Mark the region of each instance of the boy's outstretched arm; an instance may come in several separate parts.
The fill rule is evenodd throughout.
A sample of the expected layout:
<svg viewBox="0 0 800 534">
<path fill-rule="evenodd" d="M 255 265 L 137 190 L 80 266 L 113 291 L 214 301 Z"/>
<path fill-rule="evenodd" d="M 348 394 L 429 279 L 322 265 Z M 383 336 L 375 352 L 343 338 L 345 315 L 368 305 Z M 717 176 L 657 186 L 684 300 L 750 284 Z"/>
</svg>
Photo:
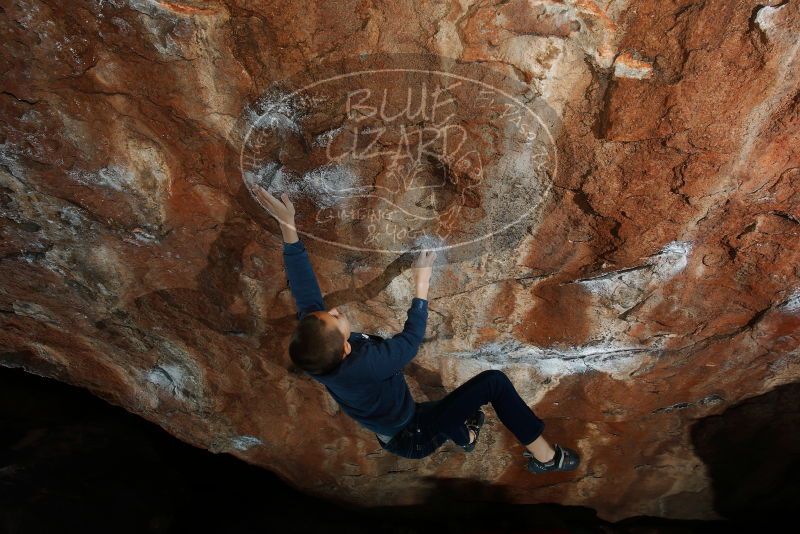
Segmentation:
<svg viewBox="0 0 800 534">
<path fill-rule="evenodd" d="M 432 251 L 423 251 L 414 263 L 415 294 L 407 314 L 407 318 L 402 332 L 380 343 L 370 346 L 369 353 L 365 355 L 374 379 L 380 380 L 385 379 L 401 371 L 416 355 L 424 337 L 428 315 L 428 292 L 433 262 L 437 254 Z"/>
<path fill-rule="evenodd" d="M 253 190 L 263 206 L 279 223 L 283 239 L 283 254 L 285 268 L 290 288 L 298 310 L 297 316 L 300 320 L 307 314 L 314 311 L 325 311 L 324 303 L 318 283 L 309 260 L 308 254 L 297 233 L 294 220 L 295 209 L 286 192 L 282 195 L 280 201 L 259 185 L 255 185 Z"/>
</svg>

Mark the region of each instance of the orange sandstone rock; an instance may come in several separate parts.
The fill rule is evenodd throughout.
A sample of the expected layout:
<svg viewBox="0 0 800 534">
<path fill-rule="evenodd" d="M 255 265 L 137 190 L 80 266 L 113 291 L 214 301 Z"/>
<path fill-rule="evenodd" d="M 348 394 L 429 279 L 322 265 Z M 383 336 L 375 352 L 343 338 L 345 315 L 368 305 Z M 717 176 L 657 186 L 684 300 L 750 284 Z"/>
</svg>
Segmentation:
<svg viewBox="0 0 800 534">
<path fill-rule="evenodd" d="M 732 405 L 798 379 L 800 260 L 800 116 L 798 112 L 798 3 L 753 8 L 752 2 L 515 1 L 499 5 L 463 3 L 86 0 L 69 5 L 28 0 L 3 4 L 0 110 L 0 363 L 75 384 L 160 425 L 179 439 L 265 467 L 309 492 L 363 504 L 407 504 L 423 498 L 432 479 L 467 478 L 504 486 L 514 502 L 553 502 L 594 507 L 608 521 L 641 514 L 683 518 L 714 518 L 712 481 L 690 440 L 691 425 Z M 370 240 L 369 228 L 330 210 L 320 219 L 310 212 L 344 171 L 327 169 L 327 149 L 353 139 L 366 141 L 331 107 L 343 93 L 334 89 L 306 115 L 277 105 L 296 81 L 357 64 L 362 56 L 382 52 L 436 55 L 495 69 L 493 79 L 524 88 L 514 99 L 547 102 L 559 172 L 536 174 L 537 159 L 515 156 L 522 123 L 506 116 L 502 132 L 495 121 L 501 112 L 464 114 L 463 126 L 476 150 L 467 158 L 417 161 L 446 177 L 446 194 L 414 195 L 404 208 L 433 211 L 454 240 L 489 220 L 502 219 L 524 197 L 508 182 L 512 174 L 541 178 L 540 203 L 515 225 L 513 240 L 499 233 L 486 253 L 441 266 L 432 286 L 427 341 L 406 374 L 417 401 L 438 398 L 484 368 L 503 368 L 547 425 L 547 437 L 581 450 L 584 462 L 576 473 L 535 477 L 523 470 L 522 448 L 490 412 L 480 445 L 469 457 L 451 443 L 420 462 L 391 456 L 339 409 L 320 385 L 292 369 L 286 352 L 295 312 L 284 275 L 277 227 L 243 185 L 240 158 L 247 128 L 266 116 L 281 134 L 259 140 L 262 155 L 278 168 L 314 179 L 293 193 L 302 210 L 299 227 L 329 240 Z M 327 301 L 348 313 L 356 330 L 388 334 L 400 328 L 411 292 L 410 276 L 401 254 L 369 254 L 308 238 L 307 243 Z M 387 171 L 389 156 L 365 161 L 361 169 L 377 188 L 417 176 Z M 385 150 L 402 145 L 400 135 L 381 139 Z M 404 93 L 403 80 L 387 76 L 397 93 Z M 389 224 L 397 214 L 386 211 L 375 220 Z"/>
</svg>

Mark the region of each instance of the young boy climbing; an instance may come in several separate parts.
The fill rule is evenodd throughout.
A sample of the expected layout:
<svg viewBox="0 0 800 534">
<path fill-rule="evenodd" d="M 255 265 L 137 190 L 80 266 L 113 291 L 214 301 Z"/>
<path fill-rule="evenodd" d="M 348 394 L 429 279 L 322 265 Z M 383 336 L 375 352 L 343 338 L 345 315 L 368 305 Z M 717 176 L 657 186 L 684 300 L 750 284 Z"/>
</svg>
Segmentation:
<svg viewBox="0 0 800 534">
<path fill-rule="evenodd" d="M 435 252 L 421 251 L 414 264 L 415 291 L 402 332 L 387 339 L 352 331 L 347 317 L 334 308 L 326 310 L 319 287 L 304 246 L 296 233 L 293 204 L 285 193 L 278 199 L 257 185 L 252 190 L 265 208 L 279 223 L 283 239 L 283 254 L 289 285 L 297 306 L 299 323 L 290 342 L 289 351 L 293 363 L 323 385 L 347 415 L 375 434 L 381 447 L 402 457 L 417 458 L 428 456 L 449 439 L 469 452 L 474 449 L 484 420 L 483 405 L 491 403 L 500 420 L 526 449 L 522 455 L 528 458 L 527 469 L 536 473 L 575 470 L 580 459 L 574 450 L 556 444 L 552 448 L 542 435 L 544 424 L 523 401 L 506 375 L 500 370 L 487 370 L 476 375 L 440 400 L 417 403 L 412 397 L 402 371 L 415 356 L 423 340 L 428 314 L 428 290 Z"/>
</svg>

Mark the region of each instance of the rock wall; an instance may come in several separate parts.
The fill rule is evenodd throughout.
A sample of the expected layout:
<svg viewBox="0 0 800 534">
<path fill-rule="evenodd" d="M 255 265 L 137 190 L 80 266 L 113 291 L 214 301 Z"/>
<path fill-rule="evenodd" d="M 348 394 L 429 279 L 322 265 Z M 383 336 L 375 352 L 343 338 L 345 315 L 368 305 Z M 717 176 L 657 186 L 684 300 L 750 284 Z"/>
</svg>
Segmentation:
<svg viewBox="0 0 800 534">
<path fill-rule="evenodd" d="M 0 140 L 0 364 L 73 383 L 160 425 L 181 440 L 263 466 L 310 493 L 366 504 L 415 503 L 437 479 L 477 479 L 501 487 L 513 503 L 556 502 L 594 507 L 608 521 L 641 514 L 680 518 L 715 518 L 710 474 L 692 447 L 690 431 L 695 422 L 800 378 L 800 57 L 800 15 L 797 2 L 592 0 L 422 3 L 117 0 L 0 2 L 3 41 Z M 269 114 L 277 90 L 296 90 L 297 80 L 348 71 L 359 57 L 381 53 L 453 58 L 461 67 L 480 65 L 545 104 L 558 168 L 536 175 L 536 209 L 517 224 L 514 238 L 439 265 L 431 292 L 428 338 L 406 374 L 416 400 L 437 399 L 482 369 L 503 368 L 547 425 L 548 438 L 580 448 L 585 461 L 577 473 L 534 476 L 523 470 L 522 448 L 491 413 L 477 449 L 467 456 L 451 443 L 420 462 L 384 453 L 373 437 L 341 412 L 322 387 L 291 367 L 286 350 L 294 319 L 275 224 L 248 192 L 240 160 L 250 132 Z M 410 275 L 400 252 L 356 253 L 309 237 L 306 241 L 328 305 L 342 307 L 358 331 L 385 333 L 400 329 L 411 293 Z M 513 199 L 501 162 L 509 150 L 508 134 L 486 144 L 482 178 L 455 169 L 445 200 L 462 202 L 456 235 L 501 215 Z M 289 131 L 265 146 L 283 167 L 330 183 L 317 156 L 341 136 L 323 117 L 279 112 Z M 339 220 L 324 228 L 308 214 L 323 203 L 305 188 L 294 189 L 301 229 L 343 241 L 361 231 Z M 493 119 L 465 116 L 463 123 L 490 129 Z M 377 165 L 373 186 L 389 180 Z"/>
</svg>

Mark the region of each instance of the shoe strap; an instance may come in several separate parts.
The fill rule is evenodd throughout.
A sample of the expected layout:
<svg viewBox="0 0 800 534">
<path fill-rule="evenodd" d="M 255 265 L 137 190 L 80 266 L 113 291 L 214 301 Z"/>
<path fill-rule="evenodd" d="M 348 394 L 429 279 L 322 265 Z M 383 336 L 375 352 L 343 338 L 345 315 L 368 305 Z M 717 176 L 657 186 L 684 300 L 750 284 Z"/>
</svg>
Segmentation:
<svg viewBox="0 0 800 534">
<path fill-rule="evenodd" d="M 542 462 L 535 458 L 535 456 L 527 450 L 523 451 L 523 456 L 531 459 L 538 464 L 544 466 L 552 466 L 556 464 L 550 464 L 550 462 Z M 554 445 L 554 449 L 556 449 L 556 453 L 551 461 L 554 461 L 559 454 L 558 445 Z M 563 460 L 563 455 L 561 459 Z M 563 461 L 562 463 L 563 466 Z M 560 464 L 559 467 L 560 469 Z"/>
<path fill-rule="evenodd" d="M 565 462 L 565 457 L 566 455 L 564 450 L 560 445 L 556 444 L 555 446 L 556 452 L 556 456 L 558 456 L 558 460 L 559 461 L 555 462 L 558 468 L 561 469 L 563 466 Z"/>
</svg>

